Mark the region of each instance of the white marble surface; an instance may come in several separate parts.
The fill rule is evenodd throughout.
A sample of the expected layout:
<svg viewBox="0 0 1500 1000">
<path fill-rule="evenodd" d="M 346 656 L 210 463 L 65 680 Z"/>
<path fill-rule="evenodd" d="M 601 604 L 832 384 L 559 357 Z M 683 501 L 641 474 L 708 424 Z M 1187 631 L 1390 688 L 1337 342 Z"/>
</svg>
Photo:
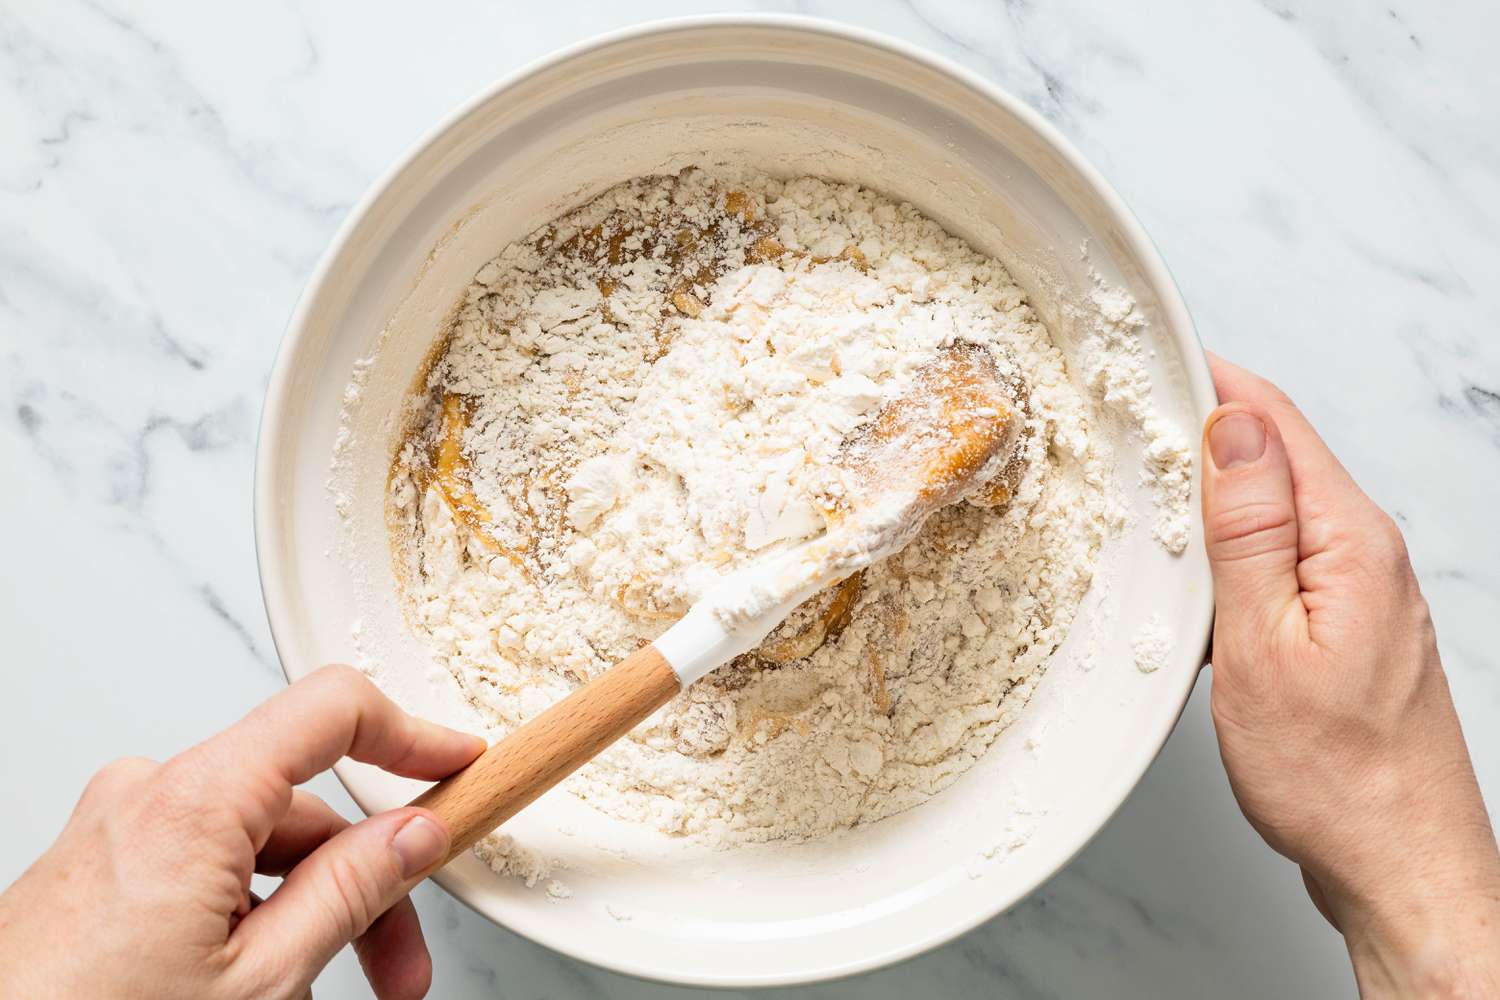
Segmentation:
<svg viewBox="0 0 1500 1000">
<path fill-rule="evenodd" d="M 9 0 L 0 4 L 0 455 L 4 566 L 0 608 L 5 696 L 0 705 L 0 776 L 12 791 L 0 843 L 0 884 L 10 881 L 53 837 L 89 772 L 125 752 L 163 756 L 225 724 L 281 684 L 258 595 L 250 518 L 252 457 L 260 399 L 284 321 L 313 262 L 354 200 L 386 165 L 454 103 L 526 60 L 597 31 L 652 17 L 712 9 L 678 0 L 639 0 L 611 5 L 432 3 L 375 11 L 354 0 L 242 5 Z M 1500 610 L 1500 114 L 1499 7 L 1477 2 L 1166 2 L 917 0 L 908 3 L 808 1 L 795 10 L 858 22 L 935 49 L 994 79 L 1044 112 L 1119 186 L 1173 266 L 1209 347 L 1275 377 L 1301 402 L 1369 491 L 1401 519 L 1433 609 L 1453 687 L 1490 803 L 1500 803 L 1500 664 L 1491 635 Z M 1229 797 L 1206 713 L 1207 674 L 1169 746 L 1119 816 L 1071 866 L 1013 911 L 935 953 L 882 973 L 796 992 L 818 998 L 927 996 L 1326 997 L 1354 991 L 1339 941 L 1305 901 L 1296 871 L 1259 844 Z M 437 966 L 435 997 L 687 996 L 582 966 L 489 925 L 431 887 L 417 893 Z M 319 998 L 365 995 L 347 952 L 318 983 Z M 336 783 L 318 789 L 352 813 Z"/>
</svg>

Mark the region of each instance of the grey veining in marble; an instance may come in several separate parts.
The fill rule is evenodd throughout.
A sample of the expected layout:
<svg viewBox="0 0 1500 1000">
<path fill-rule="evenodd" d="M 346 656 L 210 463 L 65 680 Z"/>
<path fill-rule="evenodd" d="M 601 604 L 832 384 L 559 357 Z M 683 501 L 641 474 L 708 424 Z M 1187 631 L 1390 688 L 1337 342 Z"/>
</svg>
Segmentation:
<svg viewBox="0 0 1500 1000">
<path fill-rule="evenodd" d="M 385 7 L 343 1 L 241 5 L 10 0 L 0 6 L 0 452 L 5 555 L 0 631 L 6 638 L 0 772 L 13 790 L 0 882 L 9 882 L 55 833 L 90 771 L 125 752 L 165 756 L 230 721 L 281 683 L 259 599 L 250 522 L 252 454 L 260 399 L 282 327 L 308 271 L 348 208 L 377 174 L 452 105 L 526 60 L 594 32 L 648 18 L 714 8 L 676 0 L 607 5 L 490 5 L 471 0 Z M 1276 378 L 1305 408 L 1369 492 L 1400 518 L 1436 617 L 1446 663 L 1485 790 L 1500 802 L 1500 667 L 1491 633 L 1500 611 L 1500 117 L 1500 7 L 1468 0 L 1448 4 L 1160 0 L 808 2 L 757 5 L 850 20 L 934 49 L 993 79 L 1042 111 L 1114 181 L 1171 262 L 1209 347 Z M 1229 796 L 1206 715 L 1207 674 L 1164 754 L 1116 819 L 1072 865 L 1014 910 L 936 952 L 882 973 L 793 992 L 805 997 L 1326 997 L 1354 990 L 1340 944 L 1304 898 L 1296 870 L 1260 845 Z M 584 967 L 495 928 L 431 887 L 418 891 L 443 997 L 650 997 L 689 994 Z M 358 969 L 346 953 L 317 984 L 319 998 L 363 995 Z M 347 813 L 354 809 L 334 782 L 315 786 Z"/>
</svg>

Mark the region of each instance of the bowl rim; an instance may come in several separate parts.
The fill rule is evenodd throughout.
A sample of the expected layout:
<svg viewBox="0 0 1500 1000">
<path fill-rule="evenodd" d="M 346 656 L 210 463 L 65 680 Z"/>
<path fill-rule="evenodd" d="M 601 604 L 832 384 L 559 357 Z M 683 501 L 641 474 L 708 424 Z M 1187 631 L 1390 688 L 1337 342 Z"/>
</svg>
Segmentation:
<svg viewBox="0 0 1500 1000">
<path fill-rule="evenodd" d="M 258 428 L 253 484 L 254 543 L 261 591 L 272 641 L 283 676 L 291 683 L 279 622 L 289 622 L 286 568 L 276 543 L 275 499 L 282 480 L 272 456 L 285 432 L 289 382 L 309 333 L 308 318 L 330 275 L 366 216 L 417 160 L 467 118 L 536 75 L 598 50 L 652 36 L 704 30 L 775 29 L 858 43 L 913 62 L 949 78 L 1010 113 L 1078 173 L 1116 225 L 1134 262 L 1157 295 L 1164 324 L 1182 354 L 1188 393 L 1203 415 L 1218 402 L 1201 340 L 1186 303 L 1158 248 L 1118 192 L 1057 128 L 1032 107 L 983 76 L 946 57 L 887 34 L 833 20 L 803 15 L 747 12 L 696 15 L 654 19 L 597 34 L 534 59 L 489 84 L 445 114 L 371 183 L 344 219 L 310 273 L 281 337 L 266 389 Z M 1160 731 L 1142 734 L 1134 764 L 1102 800 L 1110 804 L 1069 843 L 1055 866 L 1040 868 L 1024 892 L 1009 900 L 997 896 L 994 907 L 980 907 L 963 917 L 914 934 L 901 945 L 811 970 L 751 974 L 674 974 L 643 961 L 610 959 L 589 952 L 577 936 L 552 935 L 518 921 L 504 922 L 486 910 L 454 876 L 441 870 L 432 877 L 449 895 L 492 922 L 572 959 L 643 980 L 722 989 L 799 985 L 839 979 L 896 964 L 946 944 L 1010 909 L 1064 869 L 1112 820 L 1161 751 L 1179 721 L 1199 674 L 1185 669 L 1172 688 L 1162 693 L 1177 702 Z M 333 768 L 342 785 L 364 812 L 370 812 L 345 761 Z M 1211 600 L 1187 634 L 1202 635 L 1202 652 L 1206 657 L 1213 617 Z"/>
</svg>

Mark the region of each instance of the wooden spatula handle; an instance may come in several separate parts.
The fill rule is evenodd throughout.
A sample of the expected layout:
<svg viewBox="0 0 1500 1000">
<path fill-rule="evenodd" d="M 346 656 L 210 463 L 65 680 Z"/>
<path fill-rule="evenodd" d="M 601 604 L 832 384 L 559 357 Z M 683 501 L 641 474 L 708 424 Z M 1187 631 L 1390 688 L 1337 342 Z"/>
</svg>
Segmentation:
<svg viewBox="0 0 1500 1000">
<path fill-rule="evenodd" d="M 654 646 L 648 644 L 495 744 L 464 769 L 441 781 L 410 803 L 431 810 L 444 821 L 453 837 L 447 861 L 458 855 L 625 734 L 680 691 L 676 673 Z"/>
</svg>

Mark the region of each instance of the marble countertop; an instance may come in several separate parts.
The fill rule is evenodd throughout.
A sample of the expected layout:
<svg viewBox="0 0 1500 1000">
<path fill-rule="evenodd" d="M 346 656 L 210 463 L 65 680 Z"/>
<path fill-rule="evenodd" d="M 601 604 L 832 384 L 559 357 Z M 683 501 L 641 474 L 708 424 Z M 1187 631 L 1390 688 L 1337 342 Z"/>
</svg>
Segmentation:
<svg viewBox="0 0 1500 1000">
<path fill-rule="evenodd" d="M 62 0 L 0 8 L 0 457 L 5 564 L 0 615 L 6 694 L 0 706 L 0 771 L 12 793 L 0 842 L 0 884 L 8 883 L 55 835 L 89 773 L 120 754 L 168 755 L 231 721 L 282 684 L 260 602 L 251 531 L 252 460 L 260 401 L 281 331 L 305 277 L 342 218 L 371 181 L 444 112 L 502 73 L 565 43 L 634 21 L 713 8 L 678 0 L 515 6 L 453 1 L 377 10 L 353 0 L 243 5 Z M 1112 179 L 1162 248 L 1212 349 L 1276 378 L 1303 406 L 1362 483 L 1405 526 L 1485 792 L 1500 804 L 1500 663 L 1491 634 L 1500 609 L 1500 127 L 1500 63 L 1493 58 L 1500 8 L 1484 3 L 1163 0 L 1156 3 L 795 0 L 757 5 L 853 21 L 937 50 L 989 77 L 1041 110 Z M 912 996 L 1327 997 L 1354 992 L 1340 941 L 1305 900 L 1297 870 L 1261 845 L 1231 800 L 1207 716 L 1207 673 L 1169 745 L 1120 814 L 1078 859 L 1020 906 L 938 951 L 884 972 L 792 993 L 820 998 Z M 429 885 L 418 891 L 442 997 L 648 997 L 690 995 L 585 967 L 492 926 Z M 366 995 L 347 951 L 318 982 L 319 998 Z M 352 815 L 342 789 L 325 777 L 316 789 Z"/>
</svg>

